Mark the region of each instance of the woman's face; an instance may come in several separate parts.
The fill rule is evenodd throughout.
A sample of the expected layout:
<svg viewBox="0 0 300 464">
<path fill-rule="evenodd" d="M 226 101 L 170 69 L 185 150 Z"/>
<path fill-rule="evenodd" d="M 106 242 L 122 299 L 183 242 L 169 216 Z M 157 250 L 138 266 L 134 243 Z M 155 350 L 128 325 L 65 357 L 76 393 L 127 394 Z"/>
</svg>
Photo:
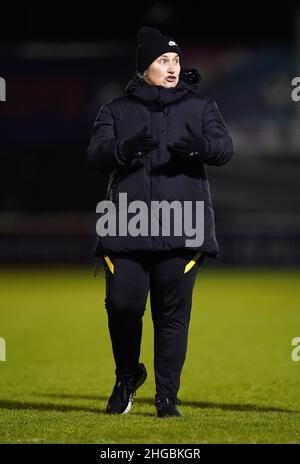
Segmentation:
<svg viewBox="0 0 300 464">
<path fill-rule="evenodd" d="M 148 84 L 162 86 L 168 88 L 174 87 L 178 84 L 180 70 L 179 55 L 173 52 L 166 52 L 158 57 L 145 71 L 143 75 L 144 79 Z"/>
</svg>

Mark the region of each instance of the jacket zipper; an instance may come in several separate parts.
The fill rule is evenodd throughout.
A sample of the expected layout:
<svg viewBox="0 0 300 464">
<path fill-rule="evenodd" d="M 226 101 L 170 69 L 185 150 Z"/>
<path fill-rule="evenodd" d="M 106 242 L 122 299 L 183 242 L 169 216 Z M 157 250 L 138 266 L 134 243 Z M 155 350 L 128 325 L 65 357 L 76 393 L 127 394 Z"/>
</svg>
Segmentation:
<svg viewBox="0 0 300 464">
<path fill-rule="evenodd" d="M 107 200 L 109 196 L 112 185 L 116 174 L 116 170 L 115 170 L 113 171 L 112 171 L 109 178 L 107 190 L 105 198 L 105 200 Z"/>
</svg>

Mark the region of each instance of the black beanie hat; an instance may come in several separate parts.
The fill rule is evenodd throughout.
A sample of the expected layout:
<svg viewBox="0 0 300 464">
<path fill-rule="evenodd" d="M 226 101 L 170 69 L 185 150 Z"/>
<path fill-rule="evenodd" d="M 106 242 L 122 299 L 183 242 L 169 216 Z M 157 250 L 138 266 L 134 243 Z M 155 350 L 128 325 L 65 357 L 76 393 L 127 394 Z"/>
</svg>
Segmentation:
<svg viewBox="0 0 300 464">
<path fill-rule="evenodd" d="M 174 52 L 178 54 L 182 60 L 182 53 L 176 42 L 170 37 L 161 34 L 157 29 L 150 27 L 142 27 L 137 34 L 137 40 L 138 44 L 136 54 L 136 63 L 137 71 L 142 74 L 149 65 L 158 57 L 162 54 L 166 52 Z"/>
</svg>

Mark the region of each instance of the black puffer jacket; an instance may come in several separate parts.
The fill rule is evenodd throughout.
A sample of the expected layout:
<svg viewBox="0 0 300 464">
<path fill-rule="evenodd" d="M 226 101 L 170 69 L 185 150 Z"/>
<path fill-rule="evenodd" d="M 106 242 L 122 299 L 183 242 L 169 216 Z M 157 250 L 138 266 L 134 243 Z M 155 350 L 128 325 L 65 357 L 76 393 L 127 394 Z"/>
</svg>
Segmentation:
<svg viewBox="0 0 300 464">
<path fill-rule="evenodd" d="M 167 147 L 184 135 L 188 135 L 185 125 L 187 122 L 197 134 L 205 135 L 206 145 L 206 164 L 220 166 L 228 162 L 233 154 L 233 143 L 214 99 L 200 95 L 200 75 L 196 69 L 182 69 L 177 87 L 171 88 L 148 85 L 137 73 L 126 87 L 125 95 L 114 99 L 101 106 L 92 130 L 91 140 L 87 152 L 89 161 L 101 172 L 110 172 L 106 198 L 112 201 L 118 206 L 119 193 L 126 192 L 128 203 L 134 200 L 144 200 L 150 208 L 151 200 L 171 202 L 175 200 L 192 200 L 194 205 L 196 200 L 204 202 L 204 243 L 199 247 L 186 247 L 186 239 L 192 239 L 184 234 L 177 236 L 171 231 L 169 236 L 160 235 L 156 236 L 111 236 L 99 237 L 94 256 L 100 256 L 111 251 L 120 252 L 146 250 L 150 251 L 189 248 L 206 252 L 209 256 L 217 258 L 219 252 L 215 232 L 214 214 L 208 180 L 204 164 L 198 160 L 178 161 Z M 160 144 L 159 148 L 141 157 L 136 157 L 125 165 L 119 156 L 119 145 L 123 138 L 135 135 L 146 124 L 154 138 L 159 140 Z"/>
</svg>

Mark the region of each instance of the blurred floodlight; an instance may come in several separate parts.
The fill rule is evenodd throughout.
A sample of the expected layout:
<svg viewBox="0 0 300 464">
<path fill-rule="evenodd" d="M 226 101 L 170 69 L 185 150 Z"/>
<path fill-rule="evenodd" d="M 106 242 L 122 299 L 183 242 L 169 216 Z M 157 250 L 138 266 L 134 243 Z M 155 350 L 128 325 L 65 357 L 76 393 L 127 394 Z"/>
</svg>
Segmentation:
<svg viewBox="0 0 300 464">
<path fill-rule="evenodd" d="M 159 23 L 161 24 L 169 20 L 170 18 L 173 14 L 173 10 L 171 6 L 171 5 L 164 3 L 158 3 L 153 5 L 146 11 L 145 15 L 145 19 L 151 21 L 155 23 Z"/>
</svg>

